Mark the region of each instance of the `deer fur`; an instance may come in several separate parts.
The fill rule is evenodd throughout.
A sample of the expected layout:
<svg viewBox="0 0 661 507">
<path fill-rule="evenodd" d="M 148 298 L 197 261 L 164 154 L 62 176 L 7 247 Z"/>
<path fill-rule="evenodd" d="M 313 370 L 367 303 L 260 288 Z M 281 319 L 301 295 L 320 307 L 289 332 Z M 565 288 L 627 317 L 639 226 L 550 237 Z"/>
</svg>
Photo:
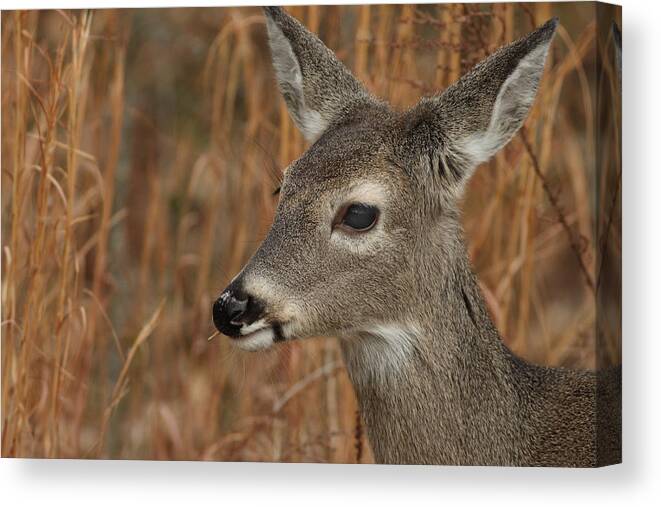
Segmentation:
<svg viewBox="0 0 661 507">
<path fill-rule="evenodd" d="M 280 7 L 264 8 L 276 78 L 294 122 L 313 145 L 286 170 L 273 225 L 262 245 L 217 302 L 219 312 L 230 295 L 241 293 L 255 305 L 259 319 L 239 329 L 232 343 L 251 351 L 277 342 L 321 335 L 339 337 L 348 373 L 354 387 L 377 463 L 416 464 L 567 466 L 585 467 L 620 462 L 620 370 L 616 369 L 600 373 L 532 365 L 513 355 L 503 343 L 488 313 L 469 261 L 460 223 L 459 199 L 474 169 L 504 146 L 521 126 L 533 103 L 557 23 L 555 18 L 527 36 L 499 50 L 441 94 L 425 98 L 409 111 L 398 111 L 369 94 L 325 45 Z M 382 212 L 372 231 L 348 236 L 330 225 L 337 208 L 346 202 L 368 202 Z"/>
</svg>

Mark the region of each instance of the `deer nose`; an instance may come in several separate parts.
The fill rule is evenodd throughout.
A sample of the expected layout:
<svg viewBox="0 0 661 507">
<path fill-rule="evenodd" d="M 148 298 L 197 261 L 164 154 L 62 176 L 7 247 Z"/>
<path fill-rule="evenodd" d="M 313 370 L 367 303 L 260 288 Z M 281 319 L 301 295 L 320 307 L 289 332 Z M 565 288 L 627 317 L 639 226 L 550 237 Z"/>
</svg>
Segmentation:
<svg viewBox="0 0 661 507">
<path fill-rule="evenodd" d="M 258 304 L 241 290 L 234 290 L 227 288 L 213 304 L 212 313 L 214 325 L 223 334 L 233 337 L 240 336 L 243 325 L 247 326 L 253 323 L 260 315 L 261 311 Z"/>
<path fill-rule="evenodd" d="M 248 305 L 248 299 L 239 299 L 233 296 L 230 296 L 225 308 L 225 312 L 231 324 L 238 325 L 242 325 L 241 318 L 245 315 Z"/>
</svg>

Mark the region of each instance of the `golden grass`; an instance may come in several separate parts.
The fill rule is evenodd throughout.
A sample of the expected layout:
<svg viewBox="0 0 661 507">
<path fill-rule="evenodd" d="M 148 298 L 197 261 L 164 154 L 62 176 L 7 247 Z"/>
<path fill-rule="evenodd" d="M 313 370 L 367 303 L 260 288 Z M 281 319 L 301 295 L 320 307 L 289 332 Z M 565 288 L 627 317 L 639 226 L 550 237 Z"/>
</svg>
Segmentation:
<svg viewBox="0 0 661 507">
<path fill-rule="evenodd" d="M 223 337 L 212 339 L 211 302 L 259 244 L 272 218 L 279 172 L 306 147 L 290 120 L 273 81 L 261 14 L 254 8 L 2 12 L 2 456 L 345 462 L 368 462 L 372 460 L 337 346 L 332 340 L 310 340 L 251 355 L 234 351 Z M 538 363 L 590 367 L 619 361 L 619 267 L 621 246 L 619 142 L 619 113 L 615 71 L 608 63 L 612 46 L 589 4 L 472 4 L 468 5 L 292 7 L 291 11 L 319 34 L 374 92 L 402 108 L 414 104 L 420 95 L 442 89 L 487 54 L 556 14 L 562 22 L 538 99 L 523 132 L 472 179 L 465 204 L 465 225 L 471 254 L 495 322 L 515 352 Z"/>
</svg>

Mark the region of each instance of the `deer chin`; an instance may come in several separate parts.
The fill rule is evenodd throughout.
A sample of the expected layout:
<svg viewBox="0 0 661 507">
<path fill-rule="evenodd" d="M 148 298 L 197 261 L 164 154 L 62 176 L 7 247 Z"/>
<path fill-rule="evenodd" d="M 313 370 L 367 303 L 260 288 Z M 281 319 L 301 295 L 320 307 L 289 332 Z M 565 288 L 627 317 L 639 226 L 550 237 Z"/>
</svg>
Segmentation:
<svg viewBox="0 0 661 507">
<path fill-rule="evenodd" d="M 263 318 L 247 326 L 244 326 L 240 331 L 239 335 L 232 338 L 231 343 L 241 349 L 247 351 L 254 351 L 267 349 L 275 343 L 285 340 L 281 324 L 277 322 L 268 322 Z"/>
<path fill-rule="evenodd" d="M 275 333 L 271 327 L 266 327 L 246 335 L 242 335 L 231 340 L 232 344 L 241 349 L 247 351 L 256 351 L 265 349 L 271 347 L 274 343 Z"/>
</svg>

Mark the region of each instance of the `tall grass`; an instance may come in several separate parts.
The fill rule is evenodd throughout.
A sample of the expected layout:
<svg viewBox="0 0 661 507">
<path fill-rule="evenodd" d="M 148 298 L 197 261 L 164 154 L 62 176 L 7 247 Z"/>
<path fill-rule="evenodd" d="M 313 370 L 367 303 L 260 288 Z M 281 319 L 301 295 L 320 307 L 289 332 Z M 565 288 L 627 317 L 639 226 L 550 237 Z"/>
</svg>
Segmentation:
<svg viewBox="0 0 661 507">
<path fill-rule="evenodd" d="M 333 340 L 309 340 L 257 354 L 237 353 L 222 336 L 211 341 L 210 303 L 257 247 L 272 218 L 277 198 L 272 195 L 282 171 L 306 146 L 291 121 L 274 83 L 261 14 L 254 8 L 2 12 L 2 456 L 353 462 L 371 462 L 352 390 Z M 418 6 L 292 7 L 290 11 L 315 31 L 374 92 L 401 108 L 448 85 L 487 54 L 556 14 L 562 21 L 537 101 L 521 134 L 475 175 L 467 192 L 464 221 L 471 255 L 494 320 L 514 352 L 542 364 L 594 367 L 598 327 L 604 364 L 619 361 L 619 315 L 616 304 L 598 320 L 595 291 L 608 303 L 617 290 L 619 258 L 619 144 L 596 144 L 596 134 L 617 140 L 617 113 L 605 119 L 596 110 L 611 109 L 615 74 L 607 64 L 608 40 L 598 47 L 596 11 L 588 4 L 459 4 Z"/>
</svg>

